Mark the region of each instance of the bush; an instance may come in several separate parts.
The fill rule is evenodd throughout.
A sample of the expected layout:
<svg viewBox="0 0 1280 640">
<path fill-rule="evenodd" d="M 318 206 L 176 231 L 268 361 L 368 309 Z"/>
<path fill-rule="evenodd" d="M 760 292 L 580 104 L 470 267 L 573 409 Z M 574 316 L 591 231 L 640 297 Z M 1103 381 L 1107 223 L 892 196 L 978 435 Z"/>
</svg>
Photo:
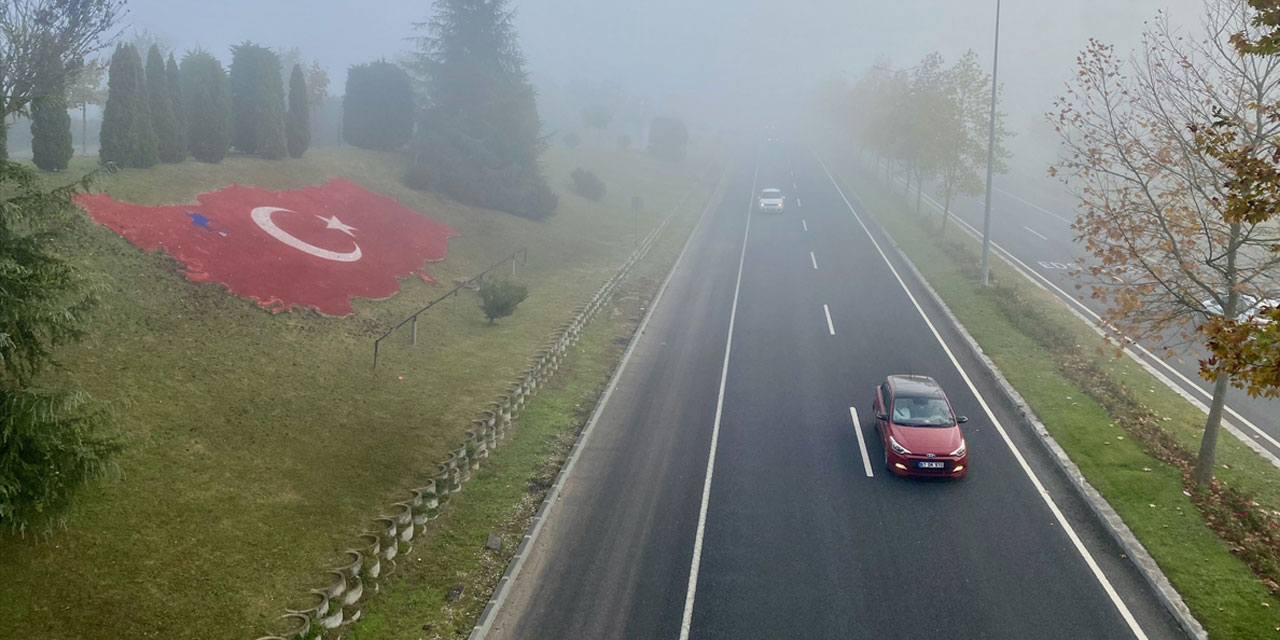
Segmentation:
<svg viewBox="0 0 1280 640">
<path fill-rule="evenodd" d="M 582 141 L 581 136 L 575 132 L 568 132 L 562 136 L 562 140 L 566 147 L 570 149 L 574 149 L 580 145 Z"/>
<path fill-rule="evenodd" d="M 587 199 L 594 201 L 599 201 L 603 199 L 606 193 L 606 185 L 594 172 L 578 168 L 573 171 L 571 175 L 574 191 L 579 195 Z"/>
<path fill-rule="evenodd" d="M 527 288 L 523 285 L 518 284 L 508 280 L 490 280 L 484 282 L 479 291 L 482 303 L 481 307 L 486 317 L 491 324 L 498 318 L 505 317 L 512 315 L 518 306 L 527 296 Z"/>
<path fill-rule="evenodd" d="M 349 69 L 343 101 L 342 135 L 344 140 L 357 147 L 374 150 L 389 151 L 400 149 L 410 140 L 413 132 L 413 97 L 408 74 L 398 66 L 384 60 L 355 66 Z"/>
<path fill-rule="evenodd" d="M 668 160 L 680 160 L 686 156 L 688 143 L 688 133 L 686 125 L 681 120 L 665 117 L 656 117 L 651 125 L 648 151 L 656 157 Z"/>
<path fill-rule="evenodd" d="M 483 143 L 459 136 L 451 136 L 442 128 L 421 135 L 420 143 L 427 149 L 407 171 L 403 179 L 405 185 L 418 190 L 431 190 L 454 200 L 473 206 L 507 212 L 518 216 L 540 221 L 552 215 L 558 205 L 558 197 L 541 175 L 539 164 L 523 165 L 513 164 L 498 168 L 488 165 L 479 159 L 486 157 L 482 149 L 476 147 Z"/>
</svg>

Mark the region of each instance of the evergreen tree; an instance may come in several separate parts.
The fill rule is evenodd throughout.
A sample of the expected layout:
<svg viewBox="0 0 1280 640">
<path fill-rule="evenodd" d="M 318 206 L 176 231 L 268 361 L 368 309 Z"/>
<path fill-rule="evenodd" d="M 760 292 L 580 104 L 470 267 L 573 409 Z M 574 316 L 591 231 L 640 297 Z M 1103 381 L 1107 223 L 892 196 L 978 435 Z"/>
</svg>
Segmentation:
<svg viewBox="0 0 1280 640">
<path fill-rule="evenodd" d="M 430 100 L 424 100 L 415 143 L 416 161 L 405 180 L 413 188 L 434 188 L 457 200 L 539 220 L 552 214 L 558 202 L 542 173 L 540 158 L 546 145 L 536 107 L 535 94 L 528 77 L 507 0 L 437 0 L 434 19 L 416 26 L 426 34 L 418 39 L 417 71 L 431 86 Z"/>
<path fill-rule="evenodd" d="M 409 76 L 402 68 L 385 60 L 350 67 L 348 74 L 343 104 L 343 139 L 360 148 L 389 151 L 401 148 L 412 135 L 413 119 L 413 99 Z"/>
<path fill-rule="evenodd" d="M 100 139 L 100 162 L 111 163 L 121 167 L 151 167 L 157 162 L 157 139 L 152 128 L 142 63 L 136 49 L 130 45 L 120 45 L 112 56 L 108 76 L 108 97 L 104 110 Z"/>
<path fill-rule="evenodd" d="M 66 73 L 58 57 L 51 47 L 41 50 L 44 61 L 36 80 L 31 119 L 33 163 L 43 171 L 60 171 L 66 169 L 73 152 L 73 145 L 70 127 L 71 122 L 67 109 Z"/>
<path fill-rule="evenodd" d="M 286 128 L 286 139 L 289 156 L 300 159 L 310 145 L 310 117 L 309 96 L 301 64 L 295 64 L 291 73 Z"/>
<path fill-rule="evenodd" d="M 181 161 L 185 155 L 178 132 L 172 97 L 167 85 L 167 72 L 164 60 L 157 45 L 152 45 L 148 54 L 146 68 L 146 83 L 151 120 L 157 141 L 157 154 L 160 161 L 169 163 Z"/>
<path fill-rule="evenodd" d="M 230 79 L 232 102 L 233 144 L 238 150 L 270 159 L 281 159 L 286 153 L 284 127 L 284 93 L 278 56 L 269 49 L 249 41 L 233 47 Z"/>
<path fill-rule="evenodd" d="M 165 75 L 167 88 L 170 95 L 170 100 L 176 124 L 180 148 L 184 159 L 188 152 L 186 108 L 185 103 L 182 97 L 180 70 L 172 52 L 168 56 Z"/>
<path fill-rule="evenodd" d="M 210 54 L 202 49 L 186 53 L 181 64 L 181 93 L 185 100 L 185 118 L 188 126 L 187 133 L 188 148 L 195 159 L 203 162 L 218 163 L 225 157 L 229 149 L 231 128 L 230 113 L 231 98 L 228 76 L 220 62 Z"/>
</svg>

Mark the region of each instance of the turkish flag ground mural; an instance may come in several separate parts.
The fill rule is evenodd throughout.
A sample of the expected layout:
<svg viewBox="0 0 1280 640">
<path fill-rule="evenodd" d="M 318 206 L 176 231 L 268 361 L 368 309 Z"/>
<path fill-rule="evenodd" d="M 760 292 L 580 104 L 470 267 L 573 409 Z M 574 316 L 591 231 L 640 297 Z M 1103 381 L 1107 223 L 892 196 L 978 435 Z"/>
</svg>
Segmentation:
<svg viewBox="0 0 1280 640">
<path fill-rule="evenodd" d="M 401 205 L 391 197 L 375 194 L 352 182 L 332 177 L 322 186 L 289 191 L 274 191 L 235 185 L 197 196 L 197 205 L 146 206 L 123 203 L 101 194 L 83 195 L 77 198 L 95 221 L 115 231 L 146 251 L 163 250 L 183 263 L 190 281 L 224 283 L 232 293 L 251 299 L 277 313 L 297 305 L 311 307 L 329 316 L 352 313 L 350 298 L 388 298 L 399 290 L 399 278 L 414 275 L 433 281 L 419 271 L 426 262 L 444 259 L 448 240 L 458 232 Z"/>
</svg>

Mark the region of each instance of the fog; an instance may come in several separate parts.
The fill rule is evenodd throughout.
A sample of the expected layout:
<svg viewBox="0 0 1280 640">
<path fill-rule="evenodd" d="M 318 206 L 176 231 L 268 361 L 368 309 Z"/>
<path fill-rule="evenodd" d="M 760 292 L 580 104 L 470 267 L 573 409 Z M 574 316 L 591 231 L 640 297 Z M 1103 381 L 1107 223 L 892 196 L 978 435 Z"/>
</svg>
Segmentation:
<svg viewBox="0 0 1280 640">
<path fill-rule="evenodd" d="M 545 98 L 544 115 L 549 131 L 567 124 L 572 105 L 561 95 L 572 84 L 613 82 L 634 99 L 644 99 L 655 113 L 666 113 L 716 127 L 794 126 L 811 112 L 809 98 L 818 83 L 839 75 L 854 78 L 881 56 L 897 67 L 910 67 L 925 54 L 936 49 L 949 61 L 970 47 L 979 52 L 985 67 L 990 65 L 995 5 L 992 0 L 898 0 L 893 2 L 837 0 L 730 0 L 619 2 L 608 0 L 513 0 L 517 26 L 532 77 Z M 305 60 L 318 60 L 332 75 L 331 93 L 341 94 L 347 66 L 380 58 L 394 59 L 411 47 L 412 23 L 430 15 L 429 2 L 384 0 L 373 10 L 345 0 L 315 0 L 302 9 L 294 2 L 233 0 L 215 4 L 165 0 L 130 0 L 129 30 L 146 30 L 179 52 L 199 45 L 225 58 L 231 44 L 250 39 L 282 50 L 298 46 Z M 1198 26 L 1201 0 L 1083 0 L 1071 3 L 1009 0 L 1003 4 L 1000 79 L 1004 89 L 1001 107 L 1017 135 L 1010 145 L 1015 153 L 1015 173 L 1034 167 L 1037 175 L 1056 153 L 1056 139 L 1043 117 L 1071 74 L 1075 55 L 1091 36 L 1129 50 L 1138 43 L 1143 23 L 1163 8 L 1177 25 Z"/>
</svg>

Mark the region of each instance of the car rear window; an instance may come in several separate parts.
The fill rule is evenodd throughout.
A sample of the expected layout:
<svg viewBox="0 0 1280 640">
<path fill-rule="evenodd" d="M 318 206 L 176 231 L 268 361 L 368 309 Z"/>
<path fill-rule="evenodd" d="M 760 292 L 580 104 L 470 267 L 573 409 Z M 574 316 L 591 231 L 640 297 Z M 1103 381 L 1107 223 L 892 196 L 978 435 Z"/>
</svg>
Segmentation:
<svg viewBox="0 0 1280 640">
<path fill-rule="evenodd" d="M 781 194 L 780 190 L 774 189 L 767 189 L 762 192 L 762 197 L 767 198 L 780 198 Z"/>
</svg>

